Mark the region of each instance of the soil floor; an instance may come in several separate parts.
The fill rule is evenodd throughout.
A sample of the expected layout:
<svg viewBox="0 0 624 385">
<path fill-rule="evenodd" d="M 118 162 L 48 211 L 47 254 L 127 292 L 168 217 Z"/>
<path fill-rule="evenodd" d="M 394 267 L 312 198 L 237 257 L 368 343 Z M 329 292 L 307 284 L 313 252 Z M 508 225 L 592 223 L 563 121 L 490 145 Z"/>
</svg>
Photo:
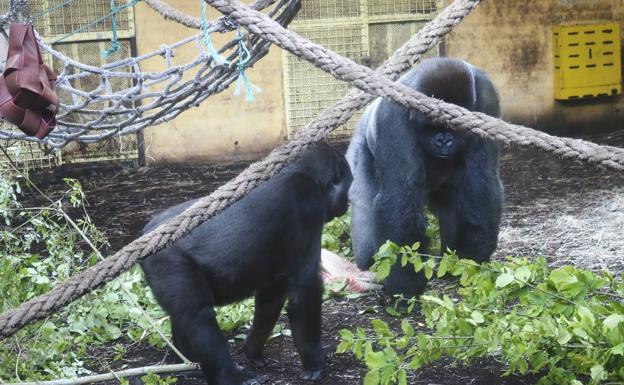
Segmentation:
<svg viewBox="0 0 624 385">
<path fill-rule="evenodd" d="M 624 234 L 624 206 L 613 206 L 624 201 L 624 173 L 605 170 L 585 163 L 559 159 L 551 154 L 535 150 L 511 147 L 501 149 L 501 176 L 505 187 L 506 201 L 499 246 L 494 258 L 501 258 L 507 255 L 545 255 L 553 265 L 571 260 L 587 267 L 608 267 L 615 272 L 624 272 L 624 248 L 612 234 L 619 229 L 618 236 Z M 89 203 L 88 211 L 96 225 L 105 233 L 111 244 L 108 254 L 114 252 L 135 238 L 142 227 L 154 213 L 179 202 L 206 195 L 241 171 L 245 164 L 225 166 L 206 165 L 138 168 L 130 166 L 86 169 L 59 168 L 45 184 L 46 190 L 61 185 L 61 177 L 75 177 L 81 181 Z M 327 374 L 318 384 L 352 385 L 361 384 L 366 370 L 363 364 L 350 355 L 335 355 L 339 329 L 360 326 L 370 328 L 369 319 L 380 318 L 392 323 L 397 321 L 383 311 L 383 300 L 376 293 L 354 299 L 336 298 L 325 301 L 323 309 L 323 344 L 328 354 Z M 485 359 L 464 367 L 444 360 L 412 374 L 408 383 L 429 385 L 484 384 L 535 384 L 537 376 L 501 377 L 506 368 L 504 364 L 493 359 Z M 300 365 L 290 337 L 280 336 L 269 341 L 265 352 L 270 364 L 257 372 L 270 384 L 308 384 L 297 379 Z M 178 362 L 172 353 L 143 346 L 132 346 L 124 359 L 117 362 L 107 361 L 113 369 L 122 365 L 131 367 Z M 575 248 L 561 242 L 562 225 L 565 232 L 571 232 L 569 222 L 559 220 L 564 217 L 573 219 L 579 230 L 573 237 Z M 606 255 L 587 259 L 573 253 L 580 246 L 585 247 L 584 252 L 592 252 L 592 247 L 602 246 L 606 237 L 613 240 L 600 250 Z M 590 138 L 595 141 L 622 147 L 624 143 L 624 132 Z M 248 367 L 240 352 L 241 340 L 231 337 L 231 350 L 238 363 Z M 192 374 L 179 377 L 178 384 L 205 384 L 205 380 Z M 596 221 L 596 213 L 603 209 L 610 214 L 608 221 Z M 106 360 L 107 354 L 100 351 L 93 354 L 100 360 Z M 603 234 L 599 241 L 593 236 L 597 233 Z M 373 309 L 372 315 L 364 309 Z"/>
</svg>

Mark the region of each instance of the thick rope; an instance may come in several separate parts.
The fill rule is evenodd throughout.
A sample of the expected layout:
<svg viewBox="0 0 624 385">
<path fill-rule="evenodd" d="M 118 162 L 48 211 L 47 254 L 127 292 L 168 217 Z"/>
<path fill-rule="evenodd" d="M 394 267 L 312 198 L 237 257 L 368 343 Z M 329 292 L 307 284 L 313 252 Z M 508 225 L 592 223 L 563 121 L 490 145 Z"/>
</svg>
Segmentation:
<svg viewBox="0 0 624 385">
<path fill-rule="evenodd" d="M 482 113 L 472 112 L 459 106 L 428 97 L 404 85 L 395 83 L 370 69 L 306 39 L 295 33 L 284 28 L 259 12 L 250 9 L 236 0 L 206 0 L 217 9 L 254 33 L 299 57 L 304 59 L 341 80 L 346 81 L 366 92 L 392 101 L 406 108 L 424 114 L 438 123 L 450 128 L 467 131 L 505 143 L 515 143 L 521 146 L 539 148 L 569 159 L 579 159 L 595 164 L 618 170 L 624 170 L 624 149 L 600 145 L 582 140 L 552 136 L 540 131 L 518 125 L 511 124 Z"/>
<path fill-rule="evenodd" d="M 218 214 L 230 205 L 239 200 L 259 184 L 273 176 L 308 147 L 324 138 L 333 130 L 349 120 L 353 113 L 367 104 L 372 98 L 356 90 L 356 99 L 349 102 L 346 97 L 340 102 L 324 112 L 315 120 L 298 133 L 291 141 L 280 146 L 274 150 L 264 159 L 251 165 L 239 175 L 208 196 L 201 199 L 178 216 L 164 223 L 150 233 L 135 240 L 107 259 L 55 286 L 52 290 L 0 315 L 0 340 L 10 336 L 26 325 L 51 314 L 61 307 L 113 279 L 143 258 L 161 250 L 182 237 L 206 220 Z M 420 55 L 436 44 L 479 4 L 480 0 L 456 0 L 453 4 L 442 12 L 401 47 L 378 71 L 396 76 L 420 59 Z"/>
</svg>

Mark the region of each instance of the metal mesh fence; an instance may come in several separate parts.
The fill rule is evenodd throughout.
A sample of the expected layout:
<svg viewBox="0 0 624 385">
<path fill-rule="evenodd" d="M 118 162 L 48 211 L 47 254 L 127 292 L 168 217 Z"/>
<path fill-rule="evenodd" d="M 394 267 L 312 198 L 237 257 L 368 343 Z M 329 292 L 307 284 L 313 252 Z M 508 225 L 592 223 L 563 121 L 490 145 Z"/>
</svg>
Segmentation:
<svg viewBox="0 0 624 385">
<path fill-rule="evenodd" d="M 118 60 L 131 57 L 131 39 L 119 40 L 120 46 L 119 50 L 106 59 L 103 54 L 110 46 L 111 29 L 110 8 L 110 0 L 31 0 L 29 4 L 35 27 L 42 35 L 46 41 L 51 42 L 64 38 L 63 42 L 54 44 L 54 49 L 83 63 L 97 67 Z M 120 159 L 137 158 L 137 140 L 135 134 L 122 137 L 112 137 L 101 142 L 88 144 L 78 143 L 65 147 L 60 151 L 47 148 L 41 144 L 23 141 L 8 140 L 0 142 L 9 157 L 14 161 L 31 165 L 35 167 L 45 167 L 63 163 L 83 162 L 104 159 Z M 134 32 L 133 9 L 130 7 L 116 14 L 118 37 L 132 36 Z M 101 85 L 101 76 L 88 73 L 84 76 L 73 78 L 70 82 L 72 87 L 88 92 L 94 90 Z M 72 74 L 77 71 L 76 67 L 65 67 L 64 62 L 43 51 L 43 58 L 54 70 L 58 74 L 65 70 Z M 119 77 L 110 78 L 110 87 L 113 92 L 129 88 L 132 84 L 132 79 Z M 76 96 L 59 86 L 57 93 L 62 103 L 71 104 Z M 78 113 L 71 113 L 64 119 L 76 123 L 87 122 L 86 116 Z M 110 107 L 110 101 L 92 103 L 95 110 Z M 0 129 L 11 131 L 18 130 L 12 125 L 1 120 Z M 8 9 L 11 0 L 0 0 L 0 9 Z M 127 4 L 129 0 L 117 0 L 117 6 Z M 0 162 L 7 162 L 6 156 L 0 153 Z M 106 118 L 113 124 L 117 118 L 112 116 Z M 129 71 L 129 67 L 122 67 L 118 71 Z M 99 19 L 103 21 L 92 24 Z"/>
<path fill-rule="evenodd" d="M 303 0 L 301 8 L 293 22 L 308 20 L 336 19 L 343 18 L 356 18 L 361 16 L 361 0 Z"/>
<path fill-rule="evenodd" d="M 438 10 L 437 0 L 370 0 L 368 3 L 368 14 L 371 16 L 391 16 L 395 17 L 400 16 L 406 16 L 408 17 L 417 14 L 432 14 Z"/>
<path fill-rule="evenodd" d="M 285 70 L 284 74 L 287 124 L 289 137 L 304 126 L 326 108 L 339 100 L 344 95 L 348 88 L 348 84 L 338 81 L 331 75 L 298 58 L 291 54 L 285 54 Z M 296 31 L 306 37 L 342 55 L 360 62 L 366 57 L 366 38 L 362 23 L 357 24 L 325 25 L 308 27 L 304 25 L 291 27 Z M 356 119 L 352 119 L 348 126 L 339 128 L 332 133 L 332 138 L 337 139 L 348 137 L 353 129 Z"/>
<path fill-rule="evenodd" d="M 375 68 L 432 18 L 441 6 L 439 0 L 343 0 L 339 1 L 321 0 L 302 0 L 302 7 L 290 28 L 303 36 L 359 63 Z M 287 132 L 288 137 L 292 137 L 297 130 L 303 127 L 323 110 L 339 100 L 348 89 L 347 85 L 291 54 L 286 53 L 284 57 L 284 87 L 285 91 Z M 331 133 L 331 139 L 345 139 L 350 136 L 361 113 L 358 113 L 344 126 Z M 428 55 L 438 56 L 436 50 Z"/>
</svg>

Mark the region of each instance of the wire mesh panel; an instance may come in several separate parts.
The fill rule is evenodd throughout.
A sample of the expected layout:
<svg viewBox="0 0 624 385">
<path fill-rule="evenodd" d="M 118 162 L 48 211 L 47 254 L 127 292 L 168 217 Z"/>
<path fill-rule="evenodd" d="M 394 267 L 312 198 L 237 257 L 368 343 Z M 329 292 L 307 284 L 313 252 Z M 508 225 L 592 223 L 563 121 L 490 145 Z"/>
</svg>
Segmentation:
<svg viewBox="0 0 624 385">
<path fill-rule="evenodd" d="M 417 21 L 415 22 L 404 22 L 382 23 L 370 24 L 369 29 L 370 68 L 376 68 L 387 59 L 413 35 L 425 25 L 428 21 Z M 423 58 L 435 56 L 439 55 L 439 49 L 432 49 L 423 56 Z"/>
<path fill-rule="evenodd" d="M 440 0 L 303 0 L 301 10 L 290 28 L 303 36 L 355 61 L 376 68 L 439 11 Z M 297 130 L 303 127 L 327 107 L 340 100 L 347 90 L 348 85 L 290 54 L 284 54 L 284 72 L 287 132 L 288 137 L 292 137 Z M 335 130 L 330 139 L 346 139 L 350 136 L 361 113 L 353 117 L 346 125 Z M 428 55 L 438 56 L 438 51 L 436 50 Z"/>
<path fill-rule="evenodd" d="M 356 18 L 361 16 L 361 0 L 303 0 L 301 8 L 293 22 L 308 20 L 317 20 L 330 19 L 332 20 L 344 18 Z"/>
<path fill-rule="evenodd" d="M 288 132 L 289 137 L 309 122 L 321 112 L 335 102 L 341 99 L 348 89 L 348 83 L 337 81 L 334 77 L 291 54 L 287 53 L 285 57 L 285 69 L 284 73 L 286 104 L 286 113 Z M 292 27 L 295 31 L 320 44 L 342 55 L 359 62 L 366 56 L 366 38 L 364 29 L 361 23 L 355 24 L 317 25 L 309 27 L 302 25 Z M 351 119 L 350 124 L 346 127 L 339 128 L 332 134 L 333 138 L 343 138 L 349 136 L 354 126 L 355 119 Z"/>
<path fill-rule="evenodd" d="M 60 162 L 60 154 L 56 151 L 40 144 L 18 140 L 12 140 L 10 141 L 0 141 L 0 146 L 3 151 L 0 151 L 0 164 L 7 164 L 11 162 L 23 165 L 29 168 L 43 168 L 57 166 Z M 0 128 L 5 129 L 14 129 L 12 125 L 4 121 L 0 121 Z"/>
<path fill-rule="evenodd" d="M 368 3 L 368 13 L 370 17 L 391 17 L 395 18 L 401 16 L 408 17 L 416 15 L 430 15 L 438 11 L 438 0 L 370 0 Z"/>
<path fill-rule="evenodd" d="M 112 20 L 110 16 L 112 12 L 110 0 L 29 0 L 30 13 L 35 29 L 44 37 L 47 42 L 108 39 L 112 38 Z M 131 0 L 116 0 L 115 6 L 118 10 L 115 17 L 118 38 L 128 38 L 134 36 L 134 18 Z M 3 12 L 10 7 L 10 0 L 0 0 L 0 8 Z"/>
<path fill-rule="evenodd" d="M 53 45 L 56 50 L 83 63 L 98 67 L 109 62 L 131 57 L 131 40 L 121 38 L 134 36 L 134 16 L 130 0 L 116 0 L 116 7 L 122 7 L 115 16 L 119 49 L 106 59 L 103 54 L 111 47 L 112 28 L 110 0 L 30 0 L 29 4 L 34 26 L 47 42 L 59 42 Z M 138 157 L 136 135 L 128 135 L 123 137 L 113 137 L 101 142 L 89 144 L 77 143 L 67 146 L 61 152 L 46 148 L 36 143 L 4 141 L 0 143 L 14 161 L 28 162 L 35 167 L 44 167 L 62 163 L 85 162 L 99 160 L 124 159 L 134 159 Z M 88 92 L 101 86 L 101 76 L 88 74 L 71 80 L 72 87 Z M 114 77 L 106 86 L 110 88 L 110 94 L 126 89 L 132 85 L 130 78 Z M 43 59 L 58 75 L 65 70 L 62 62 L 43 51 Z M 71 103 L 73 95 L 59 86 L 56 90 L 62 103 Z M 85 115 L 71 114 L 64 118 L 78 124 L 85 120 Z M 94 110 L 110 107 L 109 102 L 92 103 L 90 108 Z M 10 130 L 18 130 L 13 126 L 1 120 L 1 129 Z M 0 0 L 0 9 L 7 10 L 10 5 L 10 0 Z M 0 162 L 7 162 L 6 156 L 0 152 Z M 106 116 L 107 121 L 115 123 L 115 116 Z M 127 71 L 129 67 L 121 67 L 115 71 Z M 74 71 L 76 67 L 68 67 L 68 71 Z"/>
</svg>

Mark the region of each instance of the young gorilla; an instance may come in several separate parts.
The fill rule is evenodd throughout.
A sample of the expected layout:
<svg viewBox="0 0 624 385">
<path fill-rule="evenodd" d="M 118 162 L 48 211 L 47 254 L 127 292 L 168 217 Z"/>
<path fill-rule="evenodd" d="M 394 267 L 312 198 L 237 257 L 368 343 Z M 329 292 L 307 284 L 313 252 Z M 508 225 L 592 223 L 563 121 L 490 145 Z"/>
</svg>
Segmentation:
<svg viewBox="0 0 624 385">
<path fill-rule="evenodd" d="M 287 296 L 289 300 L 288 313 L 295 344 L 303 365 L 302 379 L 315 380 L 320 378 L 325 364 L 324 352 L 321 347 L 321 305 L 323 288 L 319 272 L 321 232 L 325 222 L 346 212 L 348 201 L 347 193 L 352 177 L 345 158 L 323 142 L 309 149 L 297 160 L 219 215 L 205 222 L 179 241 L 142 261 L 143 270 L 157 300 L 171 317 L 174 344 L 191 360 L 199 362 L 209 384 L 214 385 L 256 384 L 253 374 L 245 372 L 234 363 L 228 351 L 227 343 L 216 322 L 214 307 L 231 303 L 252 296 L 256 297 L 253 325 L 245 342 L 244 352 L 253 365 L 264 366 L 263 347 L 272 330 Z M 192 205 L 193 200 L 168 209 L 153 219 L 143 228 L 145 233 Z"/>
<path fill-rule="evenodd" d="M 427 204 L 439 220 L 443 251 L 449 248 L 456 251 L 460 257 L 473 259 L 480 262 L 487 261 L 496 247 L 503 201 L 503 190 L 498 171 L 498 146 L 494 141 L 474 135 L 437 126 L 431 119 L 416 113 L 412 113 L 393 103 L 378 98 L 367 110 L 359 122 L 346 155 L 355 179 L 348 193 L 352 204 L 352 240 L 358 266 L 365 270 L 372 264 L 372 257 L 387 239 L 401 245 L 410 245 L 420 241 L 422 253 L 427 251 L 428 240 L 425 234 L 427 224 L 423 208 Z M 400 79 L 401 83 L 425 94 L 474 111 L 479 111 L 495 117 L 499 116 L 499 101 L 494 87 L 484 72 L 463 61 L 446 58 L 434 58 L 426 61 Z M 386 290 L 393 294 L 401 293 L 410 296 L 420 295 L 427 283 L 423 273 L 416 274 L 411 265 L 404 268 L 396 263 L 385 283 Z"/>
</svg>

